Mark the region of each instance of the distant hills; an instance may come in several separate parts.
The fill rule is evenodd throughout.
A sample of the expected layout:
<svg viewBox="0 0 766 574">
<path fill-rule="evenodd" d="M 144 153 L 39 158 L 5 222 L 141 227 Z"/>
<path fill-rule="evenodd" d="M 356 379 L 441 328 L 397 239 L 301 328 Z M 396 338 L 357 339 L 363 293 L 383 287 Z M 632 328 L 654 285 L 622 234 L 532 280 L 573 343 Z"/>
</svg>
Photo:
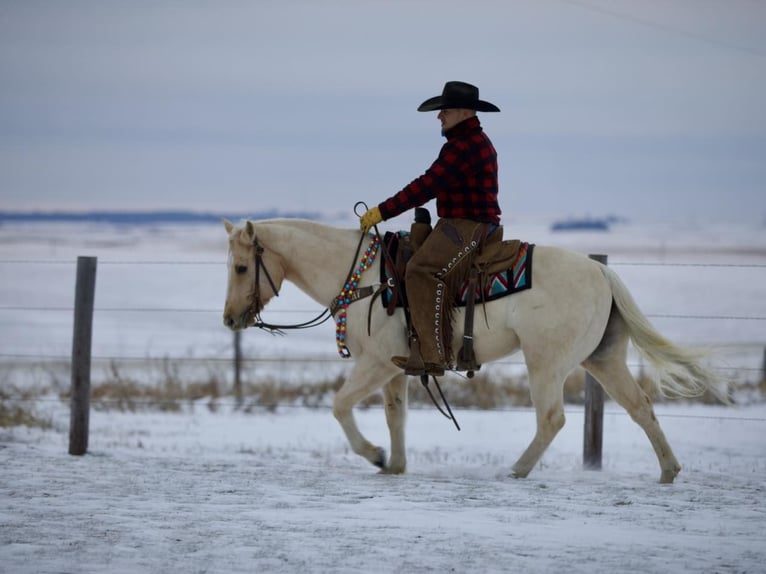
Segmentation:
<svg viewBox="0 0 766 574">
<path fill-rule="evenodd" d="M 626 218 L 614 215 L 610 215 L 603 217 L 593 217 L 589 216 L 580 218 L 572 217 L 566 219 L 554 221 L 550 226 L 551 231 L 557 232 L 566 231 L 609 231 L 612 224 L 627 223 Z"/>
<path fill-rule="evenodd" d="M 268 210 L 246 214 L 197 212 L 189 211 L 92 211 L 74 212 L 52 211 L 32 211 L 28 212 L 14 211 L 0 211 L 0 223 L 46 222 L 69 223 L 86 222 L 125 225 L 188 224 L 199 223 L 218 223 L 224 217 L 233 221 L 237 221 L 241 219 L 294 218 L 317 220 L 324 219 L 323 215 L 317 212 L 288 212 L 276 210 Z"/>
</svg>

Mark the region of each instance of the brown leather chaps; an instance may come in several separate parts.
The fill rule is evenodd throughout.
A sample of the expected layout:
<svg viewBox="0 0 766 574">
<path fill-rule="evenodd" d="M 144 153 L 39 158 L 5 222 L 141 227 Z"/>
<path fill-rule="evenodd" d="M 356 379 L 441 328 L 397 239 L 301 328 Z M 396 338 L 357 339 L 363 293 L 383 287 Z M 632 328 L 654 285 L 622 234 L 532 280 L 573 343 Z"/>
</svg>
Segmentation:
<svg viewBox="0 0 766 574">
<path fill-rule="evenodd" d="M 407 265 L 405 277 L 412 324 L 419 343 L 420 353 L 424 362 L 449 366 L 453 364 L 452 347 L 452 318 L 456 290 L 465 279 L 470 270 L 471 261 L 487 240 L 487 232 L 493 225 L 461 219 L 441 218 L 424 243 L 415 253 Z M 503 238 L 499 227 L 490 237 L 492 243 Z"/>
</svg>

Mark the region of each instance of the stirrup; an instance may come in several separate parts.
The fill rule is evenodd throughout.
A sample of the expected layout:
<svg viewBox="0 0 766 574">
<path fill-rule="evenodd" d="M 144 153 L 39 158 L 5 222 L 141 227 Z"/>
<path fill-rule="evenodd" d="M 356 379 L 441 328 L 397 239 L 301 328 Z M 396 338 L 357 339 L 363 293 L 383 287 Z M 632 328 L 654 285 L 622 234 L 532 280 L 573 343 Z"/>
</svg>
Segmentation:
<svg viewBox="0 0 766 574">
<path fill-rule="evenodd" d="M 398 367 L 404 370 L 406 375 L 419 376 L 427 375 L 428 376 L 440 377 L 444 375 L 446 369 L 442 365 L 434 363 L 425 363 L 421 361 L 413 360 L 412 354 L 410 357 L 398 356 L 391 357 L 391 361 Z"/>
</svg>

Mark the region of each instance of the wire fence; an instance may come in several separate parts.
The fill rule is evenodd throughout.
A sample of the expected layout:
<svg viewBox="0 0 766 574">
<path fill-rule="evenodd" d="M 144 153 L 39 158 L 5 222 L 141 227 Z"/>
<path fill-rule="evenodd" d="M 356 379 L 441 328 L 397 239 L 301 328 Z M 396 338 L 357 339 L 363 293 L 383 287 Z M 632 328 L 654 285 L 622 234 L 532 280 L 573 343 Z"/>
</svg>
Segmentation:
<svg viewBox="0 0 766 574">
<path fill-rule="evenodd" d="M 747 423 L 766 423 L 766 417 L 729 415 L 725 414 L 706 414 L 674 412 L 669 410 L 663 410 L 660 415 L 663 418 L 746 422 Z M 133 399 L 131 403 L 135 410 L 147 409 L 158 406 L 173 407 L 190 401 L 181 399 Z M 243 408 L 240 403 L 229 397 L 218 397 L 211 401 L 210 397 L 205 397 L 195 402 L 202 403 L 201 407 L 211 409 L 232 409 Z M 60 398 L 51 396 L 31 397 L 18 396 L 9 398 L 17 403 L 45 404 L 56 405 L 62 403 Z M 494 406 L 480 409 L 484 411 L 523 414 L 535 417 L 534 407 Z M 124 404 L 125 400 L 115 399 L 98 399 L 98 406 L 109 409 L 118 408 Z M 567 416 L 580 416 L 584 413 L 581 407 L 569 405 L 563 410 Z M 621 409 L 606 409 L 603 415 L 617 417 L 630 417 L 629 413 Z M 429 411 L 433 410 L 433 405 L 424 403 L 408 404 L 408 410 Z M 306 405 L 291 403 L 280 403 L 277 408 L 284 410 L 306 408 Z M 361 408 L 372 410 L 384 410 L 383 405 L 376 403 L 364 404 Z M 311 406 L 312 409 L 328 411 L 332 410 L 332 404 L 317 404 Z M 451 407 L 456 412 L 476 411 L 476 407 Z"/>
<path fill-rule="evenodd" d="M 211 355 L 200 356 L 176 355 L 164 353 L 160 356 L 128 354 L 124 352 L 95 354 L 91 359 L 97 363 L 119 363 L 175 362 L 200 365 L 215 364 L 226 366 L 233 362 L 233 341 L 227 350 Z M 220 315 L 221 309 L 204 306 L 183 305 L 175 306 L 143 306 L 129 304 L 94 306 L 95 315 L 111 314 L 138 317 L 142 314 L 167 315 L 171 324 L 176 316 Z M 733 322 L 752 325 L 766 322 L 766 315 L 733 312 L 682 313 L 656 312 L 645 314 L 651 319 L 681 321 L 694 324 L 728 322 Z M 613 267 L 699 268 L 702 272 L 706 270 L 733 269 L 754 270 L 759 275 L 766 268 L 766 264 L 740 263 L 688 263 L 613 261 L 608 264 Z M 254 357 L 245 355 L 239 359 L 243 365 L 283 365 L 287 362 L 295 365 L 348 364 L 334 354 L 330 352 L 324 355 Z M 171 270 L 176 267 L 205 266 L 226 267 L 224 262 L 207 260 L 106 260 L 98 260 L 98 266 L 132 267 L 143 266 L 161 266 Z M 73 313 L 73 305 L 4 301 L 0 305 L 0 316 L 26 313 L 40 316 L 49 313 Z M 0 363 L 52 363 L 65 364 L 72 358 L 64 353 L 15 352 L 0 348 Z M 763 380 L 766 376 L 766 353 L 764 353 L 764 365 L 730 363 L 715 368 L 726 375 L 736 373 L 754 380 Z M 47 266 L 75 265 L 77 261 L 50 259 L 1 259 L 0 264 L 7 266 L 26 266 L 30 265 Z M 750 356 L 764 350 L 765 337 L 746 345 L 738 344 L 741 348 L 747 347 Z M 506 366 L 522 369 L 524 365 L 523 359 L 517 357 L 494 362 L 493 365 Z M 289 308 L 280 310 L 281 314 L 300 315 L 314 313 L 317 309 L 305 309 Z M 643 363 L 634 359 L 628 366 L 634 369 L 643 369 Z M 763 279 L 755 279 L 762 285 L 766 283 Z M 0 319 L 0 329 L 4 325 Z"/>
</svg>

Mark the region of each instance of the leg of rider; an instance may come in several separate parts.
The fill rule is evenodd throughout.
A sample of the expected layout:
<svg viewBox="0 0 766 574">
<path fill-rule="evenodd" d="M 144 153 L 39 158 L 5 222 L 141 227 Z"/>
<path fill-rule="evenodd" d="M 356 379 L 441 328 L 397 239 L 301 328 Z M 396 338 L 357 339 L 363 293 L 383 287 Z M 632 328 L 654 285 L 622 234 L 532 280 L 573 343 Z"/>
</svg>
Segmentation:
<svg viewBox="0 0 766 574">
<path fill-rule="evenodd" d="M 465 220 L 441 219 L 425 242 L 409 262 L 406 271 L 406 280 L 411 316 L 414 329 L 418 336 L 420 353 L 423 362 L 436 366 L 447 366 L 451 361 L 451 329 L 450 314 L 453 294 L 451 286 L 464 276 L 469 264 L 471 252 L 476 249 L 483 225 Z"/>
<path fill-rule="evenodd" d="M 434 365 L 444 365 L 446 361 L 445 353 L 441 346 L 441 323 L 444 317 L 444 284 L 435 276 L 443 268 L 443 262 L 439 261 L 438 252 L 434 253 L 429 247 L 428 239 L 407 265 L 405 277 L 406 285 L 413 329 L 417 336 L 415 344 L 419 346 L 419 356 L 423 363 L 430 363 Z M 412 362 L 410 366 L 416 366 L 418 349 L 413 348 L 411 358 Z"/>
</svg>

